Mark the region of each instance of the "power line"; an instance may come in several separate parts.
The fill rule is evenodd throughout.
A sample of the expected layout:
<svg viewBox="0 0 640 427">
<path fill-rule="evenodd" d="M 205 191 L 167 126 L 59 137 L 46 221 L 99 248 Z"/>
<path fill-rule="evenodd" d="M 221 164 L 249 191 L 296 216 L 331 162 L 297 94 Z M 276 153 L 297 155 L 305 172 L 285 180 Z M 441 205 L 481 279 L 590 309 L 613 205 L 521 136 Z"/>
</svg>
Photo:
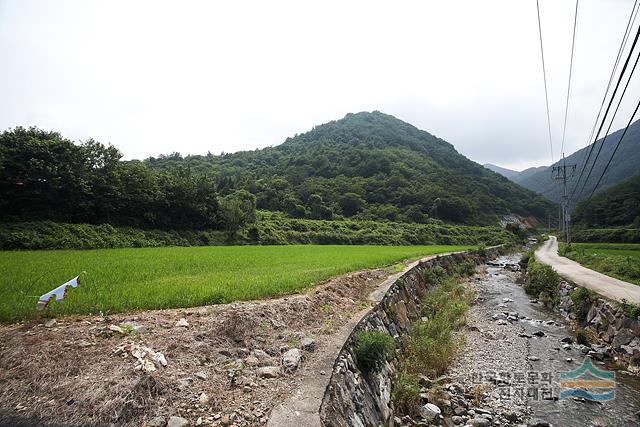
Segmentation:
<svg viewBox="0 0 640 427">
<path fill-rule="evenodd" d="M 627 131 L 634 119 L 637 112 L 640 107 L 640 100 L 631 116 L 629 121 L 617 143 L 605 167 L 589 197 L 587 198 L 590 199 L 595 192 L 605 174 L 623 139 Z"/>
<path fill-rule="evenodd" d="M 610 131 L 611 127 L 619 109 L 625 94 L 637 65 L 640 58 L 640 53 L 639 53 L 632 68 L 627 81 L 624 88 L 612 117 L 610 121 L 604 137 L 599 147 L 595 157 L 592 165 L 587 176 L 584 181 L 578 197 L 583 193 L 587 183 L 594 168 L 597 160 L 603 148 Z"/>
<path fill-rule="evenodd" d="M 577 180 L 571 193 L 570 199 L 573 199 L 576 189 L 577 189 L 593 151 L 594 145 L 591 143 L 593 137 L 596 142 L 598 134 L 594 137 L 594 133 L 596 128 L 612 82 L 620 60 L 628 39 L 629 34 L 640 8 L 637 8 L 639 0 L 635 0 L 621 42 L 610 76 L 599 110 L 587 141 L 588 153 L 583 158 L 581 170 L 578 180 Z"/>
<path fill-rule="evenodd" d="M 540 44 L 541 51 L 542 65 L 544 85 L 546 106 L 547 119 L 548 125 L 549 141 L 550 145 L 551 161 L 553 165 L 553 149 L 551 128 L 549 106 L 547 84 L 546 73 L 546 69 L 545 65 L 543 44 L 542 37 L 541 21 L 540 16 L 539 0 L 536 0 L 537 12 L 538 23 Z"/>
<path fill-rule="evenodd" d="M 568 113 L 570 93 L 572 74 L 573 60 L 574 56 L 575 40 L 578 12 L 578 8 L 579 0 L 576 0 L 576 4 L 575 8 L 574 19 L 573 33 L 572 40 L 571 55 L 570 64 L 569 75 L 566 100 L 564 120 L 561 147 L 561 154 L 563 155 L 564 151 L 564 147 L 566 132 Z"/>
</svg>

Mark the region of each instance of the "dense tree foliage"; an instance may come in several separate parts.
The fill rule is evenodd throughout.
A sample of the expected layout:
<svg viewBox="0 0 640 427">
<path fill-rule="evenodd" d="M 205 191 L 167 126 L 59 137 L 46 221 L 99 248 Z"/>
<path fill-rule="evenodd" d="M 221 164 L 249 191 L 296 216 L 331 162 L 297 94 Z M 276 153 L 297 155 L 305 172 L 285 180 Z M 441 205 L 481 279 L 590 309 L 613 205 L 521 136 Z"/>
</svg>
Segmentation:
<svg viewBox="0 0 640 427">
<path fill-rule="evenodd" d="M 577 226 L 599 228 L 604 227 L 627 226 L 633 226 L 640 229 L 640 175 L 635 176 L 613 187 L 598 192 L 593 197 L 578 204 L 573 215 L 573 220 Z"/>
<path fill-rule="evenodd" d="M 65 222 L 106 223 L 117 225 L 166 229 L 202 229 L 219 227 L 218 204 L 215 181 L 206 174 L 193 174 L 187 165 L 179 166 L 168 171 L 156 170 L 139 161 L 125 162 L 121 161 L 122 154 L 114 147 L 104 145 L 92 140 L 77 145 L 53 132 L 47 132 L 34 128 L 28 129 L 18 128 L 0 134 L 0 216 L 3 221 L 50 220 Z"/>
<path fill-rule="evenodd" d="M 452 145 L 391 116 L 376 112 L 349 114 L 343 119 L 319 126 L 307 133 L 287 139 L 281 146 L 232 154 L 182 157 L 177 154 L 147 159 L 146 163 L 161 171 L 187 166 L 192 170 L 215 176 L 218 184 L 217 190 L 223 195 L 236 189 L 245 189 L 256 196 L 258 209 L 284 212 L 299 218 L 327 219 L 345 217 L 367 220 L 384 220 L 408 222 L 424 222 L 434 218 L 456 223 L 477 224 L 495 223 L 500 215 L 510 213 L 543 218 L 551 204 L 533 193 L 467 159 L 456 151 Z"/>
<path fill-rule="evenodd" d="M 124 161 L 116 148 L 91 140 L 76 144 L 53 132 L 18 127 L 0 134 L 0 217 L 3 222 L 52 221 L 63 223 L 106 224 L 150 230 L 219 230 L 228 240 L 245 239 L 249 241 L 283 243 L 280 237 L 271 239 L 265 227 L 255 225 L 255 210 L 276 211 L 301 220 L 326 220 L 387 221 L 403 223 L 439 224 L 443 221 L 462 224 L 495 224 L 500 215 L 511 213 L 542 218 L 550 207 L 548 202 L 460 155 L 450 144 L 393 117 L 375 112 L 346 115 L 344 119 L 319 126 L 307 133 L 288 139 L 281 146 L 232 154 L 181 157 L 178 153 L 140 161 Z M 331 242 L 342 241 L 341 237 L 327 232 Z M 362 242 L 381 241 L 377 238 L 364 238 Z M 244 236 L 247 229 L 253 230 L 254 236 Z M 344 240 L 359 242 L 358 237 L 348 237 Z M 398 242 L 412 241 L 410 237 L 401 237 Z"/>
</svg>

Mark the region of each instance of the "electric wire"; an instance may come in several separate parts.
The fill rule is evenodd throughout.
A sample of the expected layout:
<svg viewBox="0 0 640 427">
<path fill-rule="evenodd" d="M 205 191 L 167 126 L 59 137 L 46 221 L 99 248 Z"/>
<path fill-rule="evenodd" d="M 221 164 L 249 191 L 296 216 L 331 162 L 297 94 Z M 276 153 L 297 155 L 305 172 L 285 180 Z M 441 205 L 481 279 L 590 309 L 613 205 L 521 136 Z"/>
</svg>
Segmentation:
<svg viewBox="0 0 640 427">
<path fill-rule="evenodd" d="M 597 160 L 604 146 L 612 125 L 614 121 L 623 99 L 637 65 L 640 58 L 640 53 L 639 53 L 631 70 L 624 88 L 620 97 L 617 105 L 612 117 L 610 121 L 604 137 L 601 142 L 589 172 L 584 181 L 578 197 L 583 193 L 587 183 L 595 166 Z"/>
<path fill-rule="evenodd" d="M 578 12 L 579 0 L 576 0 L 575 10 L 574 15 L 574 20 L 572 41 L 569 74 L 566 99 L 564 119 L 562 138 L 561 145 L 561 155 L 564 155 L 564 146 L 566 134 L 568 115 L 569 103 L 571 86 L 573 63 L 574 54 L 575 46 L 575 39 L 577 23 Z"/>
<path fill-rule="evenodd" d="M 638 3 L 639 0 L 635 0 L 621 42 L 609 79 L 608 83 L 603 96 L 599 110 L 587 141 L 588 152 L 586 152 L 581 163 L 581 171 L 579 177 L 574 186 L 569 199 L 572 200 L 583 176 L 594 148 L 592 141 L 592 138 L 596 142 L 599 135 L 596 135 L 594 139 L 594 133 L 600 118 L 604 104 L 605 104 L 610 87 L 616 72 L 630 33 L 639 10 Z"/>
<path fill-rule="evenodd" d="M 595 186 L 592 191 L 587 200 L 591 198 L 596 191 L 601 181 L 609 167 L 628 129 L 632 123 L 638 110 L 640 107 L 640 100 L 635 108 L 635 109 L 630 118 L 628 123 L 618 141 L 606 165 Z"/>
<path fill-rule="evenodd" d="M 551 128 L 550 117 L 549 105 L 546 72 L 543 43 L 541 24 L 540 13 L 539 0 L 536 0 L 537 12 L 539 35 L 540 45 L 542 62 L 542 66 L 544 86 L 546 106 L 547 121 L 548 127 L 549 140 L 551 157 L 551 162 L 553 165 L 553 148 Z"/>
</svg>

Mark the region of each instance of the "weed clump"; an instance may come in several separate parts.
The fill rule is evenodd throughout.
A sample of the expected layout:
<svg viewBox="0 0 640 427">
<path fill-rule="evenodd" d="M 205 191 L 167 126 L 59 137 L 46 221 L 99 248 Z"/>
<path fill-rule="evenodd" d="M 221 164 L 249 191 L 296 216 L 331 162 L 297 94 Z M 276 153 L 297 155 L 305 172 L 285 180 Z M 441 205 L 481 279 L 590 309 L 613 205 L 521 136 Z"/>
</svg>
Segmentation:
<svg viewBox="0 0 640 427">
<path fill-rule="evenodd" d="M 639 319 L 640 317 L 640 305 L 632 303 L 626 300 L 623 300 L 619 305 L 620 307 L 627 316 L 633 319 Z"/>
<path fill-rule="evenodd" d="M 587 318 L 587 315 L 593 303 L 597 297 L 596 293 L 586 288 L 578 287 L 569 295 L 573 303 L 572 310 L 576 317 L 580 322 L 585 322 Z"/>
<path fill-rule="evenodd" d="M 472 294 L 459 281 L 459 276 L 447 276 L 446 270 L 438 267 L 424 271 L 428 276 L 428 283 L 437 283 L 439 284 L 428 292 L 421 306 L 422 320 L 415 321 L 412 325 L 411 332 L 403 341 L 403 356 L 401 365 L 393 383 L 392 398 L 395 406 L 405 414 L 416 414 L 420 408 L 420 392 L 419 381 L 420 375 L 438 376 L 445 372 L 459 347 L 461 340 L 455 333 L 465 322 L 465 317 Z M 471 264 L 475 271 L 475 263 L 470 264 L 455 271 L 459 272 L 470 269 Z"/>
<path fill-rule="evenodd" d="M 579 328 L 574 331 L 574 335 L 577 343 L 581 345 L 587 345 L 587 347 L 590 343 L 589 335 L 586 330 Z"/>
<path fill-rule="evenodd" d="M 446 269 L 439 265 L 430 268 L 426 268 L 422 270 L 422 276 L 425 282 L 428 284 L 436 286 L 445 280 L 449 275 Z"/>
<path fill-rule="evenodd" d="M 526 293 L 537 297 L 545 303 L 553 305 L 557 304 L 559 299 L 558 294 L 561 278 L 550 266 L 537 262 L 534 258 L 530 258 L 528 262 L 527 269 L 528 274 L 527 279 L 523 287 Z"/>
<path fill-rule="evenodd" d="M 405 370 L 401 370 L 395 377 L 393 381 L 392 400 L 395 406 L 403 411 L 403 413 L 410 415 L 418 415 L 421 401 L 420 394 L 420 387 L 418 381 L 418 377 L 414 374 L 409 373 Z"/>
<path fill-rule="evenodd" d="M 393 352 L 395 348 L 395 341 L 388 333 L 376 330 L 356 332 L 355 337 L 356 343 L 354 349 L 356 360 L 360 368 L 365 372 L 372 372 L 378 370 L 383 361 L 389 353 Z"/>
</svg>

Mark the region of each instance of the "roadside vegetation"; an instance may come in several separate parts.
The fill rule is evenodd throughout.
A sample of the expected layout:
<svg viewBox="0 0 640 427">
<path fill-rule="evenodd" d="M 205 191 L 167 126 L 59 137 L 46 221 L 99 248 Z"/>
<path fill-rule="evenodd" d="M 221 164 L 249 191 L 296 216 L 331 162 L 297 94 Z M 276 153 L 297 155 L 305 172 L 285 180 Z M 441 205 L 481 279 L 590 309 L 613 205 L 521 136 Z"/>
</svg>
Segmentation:
<svg viewBox="0 0 640 427">
<path fill-rule="evenodd" d="M 603 243 L 640 243 L 640 228 L 636 227 L 635 228 L 618 227 L 614 228 L 601 228 L 579 229 L 573 229 L 573 240 L 580 242 Z"/>
<path fill-rule="evenodd" d="M 427 294 L 421 305 L 422 318 L 412 324 L 411 333 L 402 340 L 402 349 L 401 362 L 393 382 L 392 397 L 395 405 L 402 413 L 416 415 L 420 407 L 420 378 L 426 376 L 433 379 L 445 373 L 463 340 L 456 333 L 466 320 L 466 313 L 474 296 L 461 282 L 463 278 L 475 272 L 475 264 L 471 261 L 459 263 L 451 273 L 442 267 L 437 267 L 425 270 L 423 274 L 426 281 L 434 287 Z"/>
<path fill-rule="evenodd" d="M 244 228 L 233 232 L 233 244 L 285 245 L 290 244 L 397 245 L 422 245 L 445 244 L 480 245 L 490 246 L 505 243 L 513 243 L 517 237 L 511 232 L 499 227 L 489 227 L 450 225 L 437 221 L 425 224 L 348 220 L 314 220 L 290 218 L 280 213 L 257 211 L 256 221 Z M 130 247 L 197 246 L 228 245 L 231 231 L 217 230 L 180 230 L 140 229 L 128 227 L 117 227 L 107 224 L 98 225 L 57 223 L 49 221 L 18 223 L 0 223 L 0 249 L 6 250 L 65 249 L 88 249 Z"/>
<path fill-rule="evenodd" d="M 587 267 L 613 277 L 632 283 L 640 285 L 640 244 L 630 244 L 580 243 L 573 243 L 569 248 L 566 244 L 560 243 L 559 253 Z"/>
<path fill-rule="evenodd" d="M 544 303 L 553 306 L 559 302 L 559 288 L 561 281 L 560 277 L 550 266 L 536 261 L 534 256 L 530 256 L 527 263 L 527 274 L 523 288 L 526 293 L 538 299 Z"/>
<path fill-rule="evenodd" d="M 257 246 L 189 247 L 46 251 L 0 251 L 0 287 L 3 292 L 0 302 L 0 321 L 6 322 L 65 314 L 111 313 L 134 310 L 197 306 L 277 296 L 292 293 L 321 281 L 350 271 L 392 265 L 403 259 L 410 259 L 432 254 L 474 248 L 471 246 L 290 246 Z M 46 310 L 37 313 L 35 306 L 38 297 L 70 279 L 81 273 L 81 286 L 70 289 L 65 300 L 58 303 L 52 302 Z"/>
</svg>

